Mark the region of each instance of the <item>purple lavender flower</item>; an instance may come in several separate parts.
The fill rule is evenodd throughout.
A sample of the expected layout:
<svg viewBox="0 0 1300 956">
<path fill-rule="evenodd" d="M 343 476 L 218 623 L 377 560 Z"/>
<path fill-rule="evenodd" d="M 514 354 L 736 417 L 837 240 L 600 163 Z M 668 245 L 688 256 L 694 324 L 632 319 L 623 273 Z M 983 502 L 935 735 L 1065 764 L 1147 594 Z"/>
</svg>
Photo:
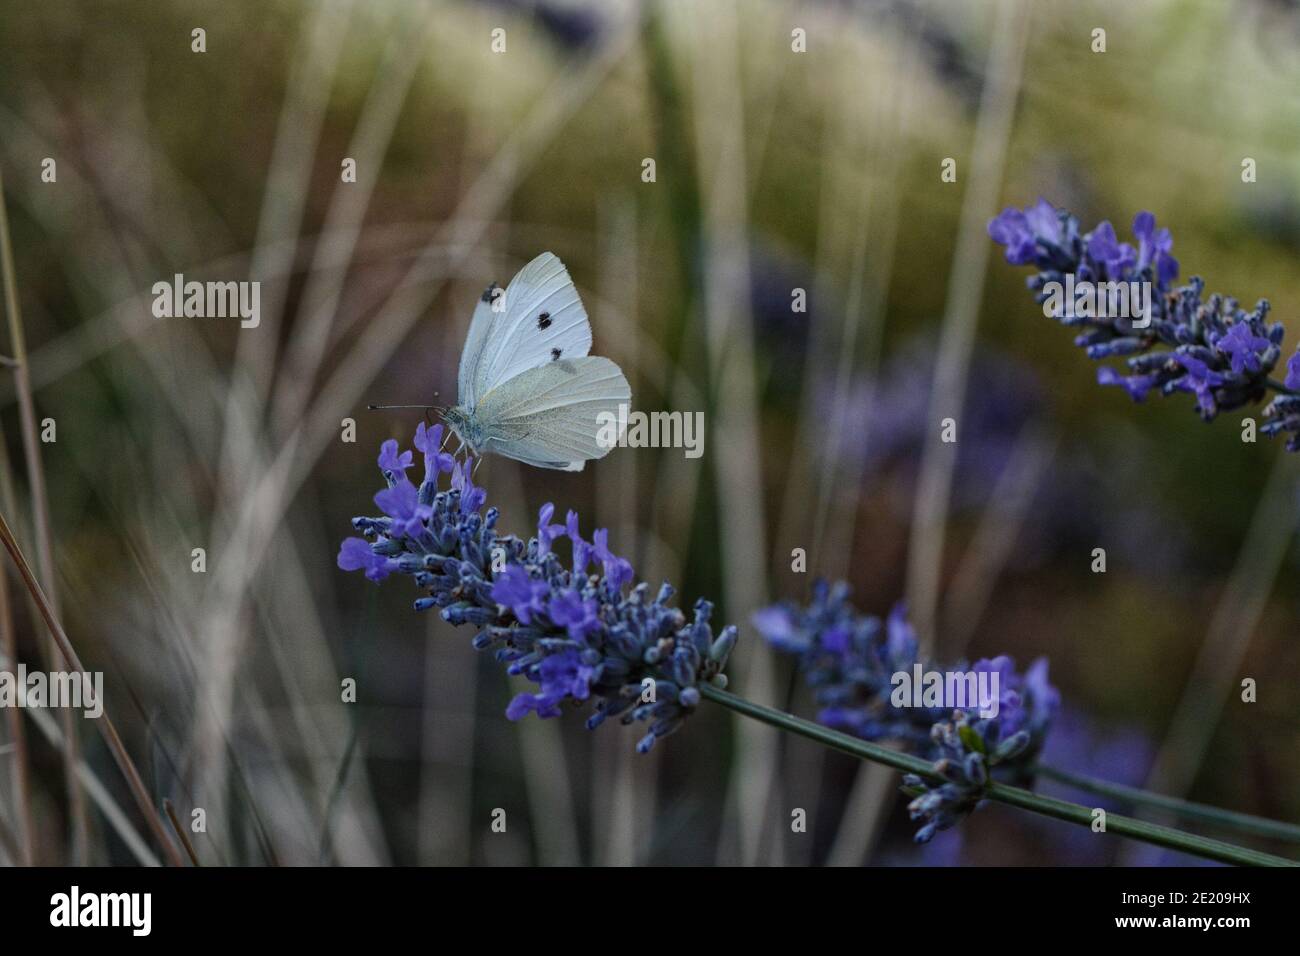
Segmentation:
<svg viewBox="0 0 1300 956">
<path fill-rule="evenodd" d="M 1286 445 L 1288 451 L 1300 451 L 1300 395 L 1278 395 L 1264 408 L 1263 415 L 1267 420 L 1260 427 L 1260 432 L 1270 437 L 1284 433 L 1289 435 Z"/>
<path fill-rule="evenodd" d="M 573 549 L 573 565 L 576 573 L 585 574 L 592 557 L 592 546 L 580 535 L 579 517 L 575 511 L 569 511 L 566 516 L 566 532 L 571 542 Z"/>
<path fill-rule="evenodd" d="M 1023 213 L 1009 208 L 989 223 L 989 236 L 1006 247 L 1008 262 L 1032 265 L 1039 271 L 1027 281 L 1039 304 L 1047 301 L 1049 284 L 1067 285 L 1066 280 L 1148 282 L 1152 291 L 1149 323 L 1146 316 L 1080 315 L 1064 308 L 1057 321 L 1081 330 L 1074 340 L 1094 360 L 1125 356 L 1128 375 L 1106 366 L 1098 370 L 1098 384 L 1123 387 L 1136 402 L 1154 390 L 1166 396 L 1178 391 L 1194 394 L 1198 413 L 1206 422 L 1225 412 L 1262 400 L 1270 389 L 1280 388 L 1269 376 L 1279 359 L 1284 329 L 1280 323 L 1268 323 L 1269 302 L 1261 299 L 1250 313 L 1238 307 L 1237 300 L 1216 295 L 1203 297 L 1204 284 L 1198 276 L 1179 288 L 1171 288 L 1180 266 L 1170 253 L 1173 240 L 1168 229 L 1157 229 L 1154 215 L 1143 210 L 1133 219 L 1137 248 L 1119 240 L 1110 222 L 1102 222 L 1090 233 L 1080 234 L 1077 219 L 1062 210 L 1053 210 L 1060 228 L 1054 236 L 1045 236 L 1043 228 L 1030 225 L 1030 211 L 1041 224 L 1051 206 L 1041 199 Z M 1267 434 L 1289 433 L 1288 450 L 1300 450 L 1300 416 L 1293 402 L 1272 404 L 1264 413 L 1272 420 L 1260 429 Z M 1286 389 L 1300 392 L 1300 361 L 1289 362 Z"/>
<path fill-rule="evenodd" d="M 914 838 L 925 843 L 935 832 L 951 827 L 983 803 L 986 784 L 993 779 L 1026 786 L 1033 783 L 1032 765 L 1043 746 L 1059 705 L 1059 694 L 1047 679 L 1047 659 L 1039 658 L 1021 677 L 1008 656 L 977 661 L 972 670 L 998 672 L 1000 697 L 997 716 L 984 718 L 973 708 L 953 713 L 951 721 L 937 722 L 931 729 L 932 750 L 924 755 L 933 761 L 937 781 L 907 774 L 903 788 L 915 796 L 908 809 L 913 820 L 924 821 Z"/>
<path fill-rule="evenodd" d="M 449 473 L 455 468 L 455 458 L 450 454 L 441 450 L 445 426 L 438 424 L 426 429 L 425 423 L 421 422 L 417 427 L 414 443 L 416 448 L 423 453 L 425 464 L 425 482 L 436 482 L 440 473 Z"/>
<path fill-rule="evenodd" d="M 378 462 L 379 466 L 390 486 L 405 478 L 405 472 L 413 465 L 413 455 L 410 451 L 399 453 L 399 446 L 396 440 L 389 439 L 382 443 Z"/>
<path fill-rule="evenodd" d="M 1206 421 L 1213 419 L 1218 410 L 1215 399 L 1215 390 L 1226 382 L 1224 376 L 1214 371 L 1204 362 L 1190 355 L 1178 354 L 1173 358 L 1187 373 L 1171 383 L 1178 389 L 1194 393 L 1197 398 L 1197 407 Z"/>
<path fill-rule="evenodd" d="M 601 562 L 606 576 L 616 587 L 621 587 L 633 578 L 634 572 L 630 563 L 625 559 L 614 554 L 608 549 L 608 529 L 597 529 L 593 535 L 593 553 L 596 559 Z"/>
<path fill-rule="evenodd" d="M 361 570 L 375 582 L 394 572 L 408 573 L 426 594 L 415 601 L 417 611 L 438 607 L 445 621 L 479 628 L 473 644 L 480 650 L 491 650 L 508 671 L 539 686 L 537 692 L 517 695 L 506 712 L 512 720 L 533 712 L 542 717 L 558 716 L 566 702 L 594 701 L 595 711 L 586 723 L 592 728 L 612 717 L 649 724 L 636 749 L 646 753 L 657 739 L 676 730 L 701 702 L 700 684 L 726 685 L 724 668 L 738 636 L 735 627 L 726 627 L 715 637 L 710 621 L 712 604 L 698 600 L 692 619 L 670 604 L 674 591 L 665 583 L 653 597 L 645 583 L 634 584 L 632 564 L 611 551 L 605 529 L 594 531 L 594 545 L 581 538 L 578 515 L 570 511 L 565 525 L 551 524 L 555 508 L 549 504 L 540 509 L 537 535 L 526 541 L 496 533 L 497 509 L 484 510 L 487 492 L 472 483 L 472 459 L 458 460 L 440 451 L 441 428 L 420 426 L 415 443 L 425 457 L 425 479 L 418 489 L 404 476 L 413 463 L 412 452 L 400 452 L 396 442 L 384 442 L 379 464 L 389 487 L 375 496 L 383 517 L 355 517 L 353 527 L 365 537 L 349 537 L 341 545 L 337 563 L 344 570 Z M 573 564 L 566 568 L 552 546 L 563 533 L 572 541 Z M 588 574 L 593 559 L 600 564 L 602 574 Z M 443 474 L 450 475 L 449 488 L 440 487 Z"/>
<path fill-rule="evenodd" d="M 1030 738 L 1025 730 L 1001 739 L 999 724 L 992 722 L 980 727 L 967 712 L 956 712 L 951 721 L 936 723 L 932 729 L 934 772 L 938 779 L 927 779 L 914 774 L 904 775 L 903 789 L 914 796 L 908 807 L 911 818 L 922 823 L 914 837 L 917 843 L 927 843 L 937 831 L 949 829 L 984 804 L 986 787 L 996 771 L 1008 765 L 1014 766 L 1028 750 Z"/>
<path fill-rule="evenodd" d="M 1097 378 L 1098 384 L 1105 386 L 1118 386 L 1123 387 L 1134 401 L 1143 401 L 1150 390 L 1161 383 L 1160 373 L 1155 373 L 1144 375 L 1122 375 L 1110 366 L 1104 366 L 1098 369 Z"/>
<path fill-rule="evenodd" d="M 1266 337 L 1254 333 L 1247 323 L 1236 323 L 1229 327 L 1228 331 L 1212 340 L 1215 348 L 1229 358 L 1231 368 L 1233 375 L 1240 375 L 1246 372 L 1258 373 L 1260 369 L 1259 355 L 1266 353 L 1271 343 Z"/>
<path fill-rule="evenodd" d="M 1113 227 L 1109 221 L 1102 221 L 1087 238 L 1087 247 L 1090 257 L 1106 267 L 1100 277 L 1111 280 L 1121 280 L 1127 277 L 1129 270 L 1137 263 L 1137 253 L 1131 245 L 1119 242 Z"/>
<path fill-rule="evenodd" d="M 820 707 L 818 721 L 869 740 L 893 740 L 903 743 L 910 752 L 934 761 L 935 780 L 908 775 L 904 788 L 915 797 L 911 805 L 914 819 L 923 821 L 915 839 L 924 843 L 938 831 L 950 827 L 981 804 L 988 779 L 1030 784 L 1032 761 L 1042 748 L 1059 704 L 1059 694 L 1048 681 L 1046 659 L 1036 660 L 1022 676 L 1007 656 L 978 661 L 968 669 L 976 674 L 997 673 L 999 698 L 996 716 L 982 717 L 976 704 L 956 711 L 942 707 L 899 707 L 892 702 L 893 678 L 897 673 L 936 669 L 919 660 L 917 640 L 901 604 L 895 607 L 886 621 L 856 612 L 847 599 L 848 585 L 816 581 L 812 601 L 804 607 L 788 603 L 762 609 L 752 617 L 755 627 L 774 648 L 794 655 Z M 963 662 L 951 670 L 968 670 Z"/>
<path fill-rule="evenodd" d="M 471 514 L 479 512 L 486 502 L 487 495 L 486 490 L 475 486 L 472 479 L 472 460 L 467 457 L 457 466 L 453 465 L 451 485 L 452 490 L 459 492 L 462 513 Z"/>
<path fill-rule="evenodd" d="M 565 534 L 566 529 L 565 525 L 555 524 L 550 523 L 555 510 L 554 505 L 548 502 L 539 511 L 537 538 L 539 546 L 539 555 L 543 555 L 550 553 L 552 543 L 559 537 Z"/>
<path fill-rule="evenodd" d="M 1041 198 L 1023 212 L 1014 208 L 1007 208 L 989 224 L 989 234 L 999 243 L 1006 246 L 1006 260 L 1013 264 L 1027 264 L 1035 261 L 1039 255 L 1061 248 L 1066 242 L 1066 226 L 1062 221 L 1057 210 Z"/>
<path fill-rule="evenodd" d="M 751 619 L 754 626 L 765 639 L 778 651 L 799 656 L 807 651 L 816 635 L 809 630 L 797 625 L 793 613 L 790 608 L 780 605 L 773 605 L 756 611 Z"/>
<path fill-rule="evenodd" d="M 877 617 L 859 614 L 848 601 L 848 586 L 842 582 L 832 585 L 820 580 L 814 583 L 813 599 L 805 608 L 789 603 L 768 607 L 754 614 L 751 622 L 774 648 L 799 657 L 799 665 L 819 707 L 817 721 L 868 740 L 897 739 L 921 745 L 928 737 L 930 726 L 948 712 L 942 708 L 897 708 L 890 702 L 891 677 L 900 670 L 910 672 L 917 659 L 917 642 L 901 606 L 895 609 L 886 625 Z"/>
<path fill-rule="evenodd" d="M 390 528 L 398 537 L 419 533 L 423 522 L 429 515 L 429 507 L 419 503 L 418 490 L 403 476 L 391 486 L 377 493 L 374 498 L 376 504 L 391 520 Z M 410 467 L 409 460 L 405 466 Z"/>
<path fill-rule="evenodd" d="M 367 578 L 378 583 L 396 569 L 396 563 L 393 559 L 377 553 L 372 548 L 369 542 L 362 538 L 350 537 L 342 542 L 337 561 L 338 566 L 345 571 L 363 570 Z"/>
<path fill-rule="evenodd" d="M 1143 211 L 1134 218 L 1133 231 L 1139 242 L 1137 266 L 1138 270 L 1144 270 L 1154 262 L 1156 278 L 1162 286 L 1168 286 L 1179 274 L 1179 263 L 1169 252 L 1173 243 L 1170 231 L 1166 228 L 1156 231 L 1156 218 L 1151 212 Z"/>
<path fill-rule="evenodd" d="M 578 701 L 585 701 L 590 694 L 590 684 L 596 673 L 594 668 L 584 663 L 580 654 L 575 649 L 567 648 L 545 658 L 536 669 L 541 691 L 537 694 L 521 693 L 516 696 L 507 707 L 507 716 L 512 720 L 518 720 L 530 712 L 535 712 L 540 717 L 554 717 L 560 714 L 560 705 L 566 698 Z"/>
<path fill-rule="evenodd" d="M 550 585 L 545 581 L 532 577 L 527 568 L 519 564 L 514 564 L 505 568 L 497 577 L 491 591 L 493 600 L 511 610 L 522 624 L 527 625 L 531 623 L 532 616 L 543 612 L 546 608 L 544 601 L 550 593 Z"/>
<path fill-rule="evenodd" d="M 1028 264 L 1034 260 L 1037 254 L 1036 239 L 1024 213 L 1014 208 L 1008 208 L 989 223 L 988 230 L 990 236 L 997 242 L 1006 247 L 1005 257 L 1007 262 L 1018 265 Z"/>
<path fill-rule="evenodd" d="M 546 610 L 553 622 L 559 627 L 563 627 L 573 641 L 584 642 L 589 637 L 599 632 L 601 625 L 598 615 L 599 605 L 594 599 L 583 598 L 576 589 L 568 589 L 550 597 Z"/>
</svg>

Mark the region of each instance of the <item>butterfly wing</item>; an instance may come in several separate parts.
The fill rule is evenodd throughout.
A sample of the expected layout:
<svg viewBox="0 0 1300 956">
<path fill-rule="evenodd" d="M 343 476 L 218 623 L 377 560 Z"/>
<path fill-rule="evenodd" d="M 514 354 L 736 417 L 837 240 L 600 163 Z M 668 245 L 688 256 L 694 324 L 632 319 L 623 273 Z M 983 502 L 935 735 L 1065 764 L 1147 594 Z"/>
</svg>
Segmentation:
<svg viewBox="0 0 1300 956">
<path fill-rule="evenodd" d="M 458 403 L 471 411 L 491 391 L 507 383 L 524 372 L 560 360 L 586 357 L 592 344 L 592 331 L 583 305 L 562 261 L 547 251 L 528 263 L 511 281 L 495 311 L 490 302 L 482 302 L 476 308 L 462 359 Z"/>
<path fill-rule="evenodd" d="M 630 386 L 617 364 L 605 357 L 585 356 L 573 359 L 559 359 L 525 371 L 483 395 L 476 417 L 482 426 L 485 450 L 540 467 L 580 471 L 585 461 L 605 456 L 618 438 L 619 405 L 630 402 Z"/>
<path fill-rule="evenodd" d="M 477 402 L 476 379 L 493 321 L 497 316 L 493 309 L 494 297 L 505 294 L 494 283 L 483 294 L 475 305 L 465 344 L 463 348 L 458 371 L 458 403 L 467 408 L 473 408 Z"/>
</svg>

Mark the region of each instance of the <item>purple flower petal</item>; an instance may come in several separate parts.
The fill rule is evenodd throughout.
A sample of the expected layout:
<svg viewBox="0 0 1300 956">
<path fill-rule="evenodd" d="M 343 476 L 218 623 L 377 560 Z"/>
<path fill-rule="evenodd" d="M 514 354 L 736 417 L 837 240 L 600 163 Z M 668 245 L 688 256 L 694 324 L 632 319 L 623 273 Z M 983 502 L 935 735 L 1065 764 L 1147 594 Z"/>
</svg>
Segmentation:
<svg viewBox="0 0 1300 956">
<path fill-rule="evenodd" d="M 373 581 L 379 581 L 388 576 L 395 562 L 374 552 L 369 542 L 361 538 L 349 537 L 342 542 L 337 559 L 337 566 L 344 571 L 364 570 L 366 577 Z"/>
<path fill-rule="evenodd" d="M 385 473 L 386 477 L 391 476 L 396 479 L 405 478 L 405 471 L 413 465 L 413 453 L 409 451 L 399 452 L 398 441 L 390 439 L 382 443 L 378 463 L 381 470 Z"/>
<path fill-rule="evenodd" d="M 531 624 L 533 615 L 544 611 L 543 599 L 549 592 L 550 588 L 546 581 L 533 578 L 524 566 L 516 564 L 510 564 L 495 579 L 490 593 L 493 601 L 510 608 L 524 625 Z"/>
</svg>

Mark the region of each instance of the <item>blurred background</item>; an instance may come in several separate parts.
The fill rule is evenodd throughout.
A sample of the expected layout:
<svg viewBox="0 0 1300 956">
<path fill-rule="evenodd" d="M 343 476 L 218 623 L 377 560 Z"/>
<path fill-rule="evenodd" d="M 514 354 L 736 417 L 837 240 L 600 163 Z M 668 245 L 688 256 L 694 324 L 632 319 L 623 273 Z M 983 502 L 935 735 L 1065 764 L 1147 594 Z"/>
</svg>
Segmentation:
<svg viewBox="0 0 1300 956">
<path fill-rule="evenodd" d="M 478 473 L 507 530 L 527 536 L 544 501 L 604 528 L 646 581 L 674 581 L 683 608 L 705 595 L 744 633 L 731 665 L 732 690 L 809 717 L 816 709 L 790 664 L 760 645 L 748 617 L 772 599 L 806 599 L 815 575 L 847 578 L 859 609 L 881 614 L 905 597 L 925 643 L 940 658 L 1047 655 L 1064 703 L 1045 758 L 1062 768 L 1273 818 L 1300 818 L 1298 463 L 1268 439 L 1243 444 L 1238 414 L 1204 426 L 1185 397 L 1134 406 L 1121 390 L 1096 387 L 1095 368 L 1032 300 L 983 229 L 1000 207 L 1045 197 L 1091 225 L 1149 209 L 1172 231 L 1183 273 L 1248 304 L 1267 296 L 1294 343 L 1300 335 L 1300 5 L 1285 0 L 1045 4 L 1014 0 L 768 0 L 145 3 L 4 0 L 0 24 L 0 157 L 35 420 L 54 419 L 57 441 L 25 444 L 20 375 L 0 368 L 0 506 L 30 556 L 48 555 L 43 579 L 86 666 L 105 673 L 107 704 L 154 800 L 207 819 L 194 847 L 205 864 L 1079 864 L 1189 862 L 1018 811 L 992 806 L 926 847 L 915 847 L 895 777 L 707 707 L 643 758 L 629 729 L 503 716 L 517 684 L 436 615 L 413 613 L 406 579 L 375 585 L 334 565 L 353 515 L 374 513 L 378 444 L 393 437 L 408 447 L 420 412 L 366 412 L 367 402 L 448 403 L 474 299 L 545 249 L 564 259 L 589 309 L 596 347 L 627 370 L 637 408 L 706 411 L 705 456 L 688 461 L 680 449 L 622 449 L 573 476 L 487 459 Z M 158 854 L 93 723 L 75 720 L 79 786 L 69 789 L 59 718 L 29 710 L 0 723 L 0 860 L 129 864 Z M 261 321 L 153 317 L 151 287 L 173 277 L 261 282 Z M 4 607 L 9 660 L 48 661 L 47 638 L 10 567 Z M 942 418 L 959 422 L 956 446 L 937 442 Z M 1258 680 L 1258 702 L 1240 702 L 1242 678 Z M 1094 799 L 1042 782 L 1039 789 L 1096 805 Z M 807 810 L 808 832 L 791 832 L 792 809 Z M 357 703 L 339 701 L 343 679 L 356 680 Z M 1257 161 L 1257 182 L 1242 183 L 1243 158 Z"/>
</svg>

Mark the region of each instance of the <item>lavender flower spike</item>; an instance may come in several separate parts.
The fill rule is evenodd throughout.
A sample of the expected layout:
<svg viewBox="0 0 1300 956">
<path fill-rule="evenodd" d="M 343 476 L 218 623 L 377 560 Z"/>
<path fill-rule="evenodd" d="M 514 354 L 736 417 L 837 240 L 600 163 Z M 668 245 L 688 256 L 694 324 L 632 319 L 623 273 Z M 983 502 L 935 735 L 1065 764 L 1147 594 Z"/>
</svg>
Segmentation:
<svg viewBox="0 0 1300 956">
<path fill-rule="evenodd" d="M 821 708 L 817 720 L 869 740 L 893 740 L 903 743 L 909 752 L 933 761 L 935 781 L 911 774 L 904 778 L 904 790 L 915 797 L 909 806 L 913 819 L 921 822 L 915 840 L 926 843 L 937 831 L 951 827 L 982 804 L 987 783 L 993 779 L 1019 784 L 1032 783 L 1031 764 L 1042 748 L 1059 704 L 1059 695 L 1048 681 L 1046 659 L 1038 660 L 1021 676 L 1008 656 L 982 660 L 969 667 L 959 661 L 951 671 L 966 671 L 998 678 L 997 715 L 982 715 L 977 705 L 954 710 L 940 706 L 897 706 L 892 695 L 896 675 L 930 668 L 918 657 L 918 645 L 901 605 L 895 607 L 886 621 L 856 612 L 847 600 L 848 586 L 817 581 L 810 605 L 777 604 L 757 612 L 752 622 L 775 649 L 797 657 L 801 669 Z"/>
<path fill-rule="evenodd" d="M 570 511 L 566 525 L 552 524 L 553 505 L 540 509 L 537 535 L 526 541 L 496 533 L 498 511 L 486 507 L 486 490 L 473 484 L 471 459 L 458 460 L 440 451 L 444 427 L 421 425 L 414 442 L 425 458 L 425 475 L 418 489 L 405 477 L 415 458 L 392 441 L 384 443 L 379 462 L 387 487 L 375 497 L 384 516 L 355 518 L 352 525 L 362 536 L 344 540 L 337 561 L 342 570 L 362 570 L 376 582 L 395 572 L 409 574 L 425 595 L 414 601 L 417 611 L 438 607 L 447 622 L 476 626 L 475 648 L 492 650 L 511 675 L 522 675 L 539 688 L 516 696 L 505 711 L 513 721 L 533 712 L 542 718 L 558 716 L 566 703 L 595 702 L 589 729 L 614 716 L 623 722 L 644 721 L 648 729 L 636 748 L 648 752 L 658 738 L 675 731 L 701 702 L 700 685 L 726 686 L 724 669 L 738 633 L 728 626 L 715 637 L 710 622 L 712 605 L 697 601 L 692 619 L 669 603 L 674 590 L 665 583 L 652 598 L 646 583 L 632 584 L 633 566 L 609 549 L 607 532 L 598 528 L 591 543 L 581 537 L 579 516 Z M 572 546 L 573 562 L 566 568 L 552 546 L 567 535 Z"/>
<path fill-rule="evenodd" d="M 1081 233 L 1076 217 L 1040 199 L 1026 210 L 1006 209 L 988 224 L 989 237 L 1005 247 L 1007 262 L 1032 266 L 1038 271 L 1026 281 L 1040 305 L 1053 297 L 1047 290 L 1107 282 L 1148 283 L 1151 291 L 1149 323 L 1146 316 L 1107 315 L 1104 309 L 1061 308 L 1055 316 L 1060 323 L 1080 330 L 1074 341 L 1094 360 L 1124 357 L 1127 375 L 1110 366 L 1098 369 L 1098 383 L 1123 387 L 1136 402 L 1155 391 L 1166 396 L 1180 391 L 1193 394 L 1199 415 L 1208 422 L 1221 413 L 1263 400 L 1270 390 L 1282 393 L 1265 410 L 1264 434 L 1290 433 L 1287 450 L 1300 450 L 1300 352 L 1291 357 L 1284 385 L 1269 377 L 1281 356 L 1284 326 L 1268 322 L 1269 302 L 1261 299 L 1250 312 L 1239 307 L 1236 299 L 1204 294 L 1204 283 L 1198 276 L 1175 288 L 1179 265 L 1170 253 L 1173 241 L 1168 229 L 1157 229 L 1154 214 L 1144 211 L 1135 216 L 1132 229 L 1137 246 L 1119 240 L 1111 223 L 1103 221 L 1089 233 Z"/>
</svg>

